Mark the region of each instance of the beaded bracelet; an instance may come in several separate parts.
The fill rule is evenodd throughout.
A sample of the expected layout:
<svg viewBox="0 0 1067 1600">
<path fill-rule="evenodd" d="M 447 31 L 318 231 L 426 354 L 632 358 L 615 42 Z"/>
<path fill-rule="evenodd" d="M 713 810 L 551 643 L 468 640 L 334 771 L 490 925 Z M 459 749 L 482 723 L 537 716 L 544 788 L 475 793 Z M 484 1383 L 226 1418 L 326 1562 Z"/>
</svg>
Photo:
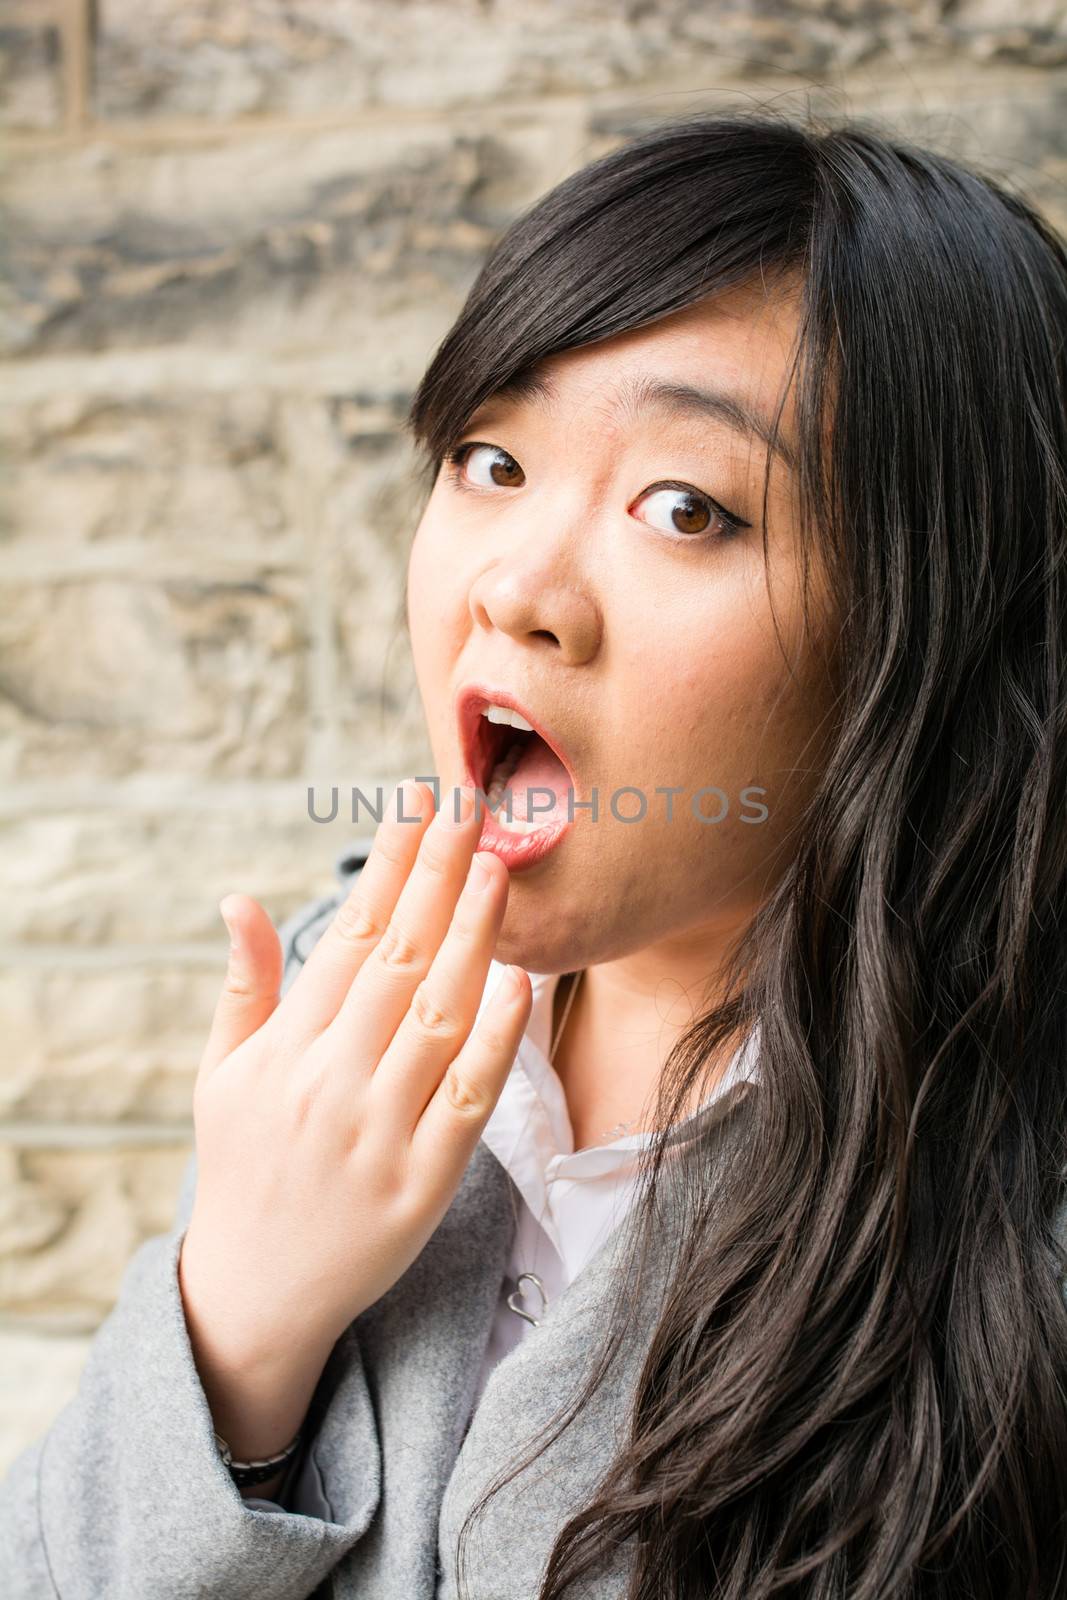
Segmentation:
<svg viewBox="0 0 1067 1600">
<path fill-rule="evenodd" d="M 298 1431 L 292 1442 L 280 1453 L 272 1457 L 246 1462 L 235 1462 L 226 1441 L 215 1431 L 214 1436 L 222 1461 L 227 1467 L 235 1484 L 239 1487 L 249 1486 L 263 1482 L 270 1478 L 293 1457 L 301 1443 L 302 1429 Z"/>
</svg>

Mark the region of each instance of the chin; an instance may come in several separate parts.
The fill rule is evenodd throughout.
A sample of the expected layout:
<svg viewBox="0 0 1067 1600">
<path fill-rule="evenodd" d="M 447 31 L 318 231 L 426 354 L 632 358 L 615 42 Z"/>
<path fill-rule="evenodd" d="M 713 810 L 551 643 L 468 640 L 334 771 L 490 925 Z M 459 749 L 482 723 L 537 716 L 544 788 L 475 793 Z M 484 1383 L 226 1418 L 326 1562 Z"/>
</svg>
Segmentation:
<svg viewBox="0 0 1067 1600">
<path fill-rule="evenodd" d="M 494 951 L 494 959 L 501 963 L 514 963 L 532 972 L 544 974 L 561 974 L 575 969 L 580 958 L 576 952 L 587 945 L 587 939 L 568 934 L 562 918 L 548 910 L 534 909 L 527 913 L 516 905 L 516 887 L 513 883 L 504 919 Z"/>
</svg>

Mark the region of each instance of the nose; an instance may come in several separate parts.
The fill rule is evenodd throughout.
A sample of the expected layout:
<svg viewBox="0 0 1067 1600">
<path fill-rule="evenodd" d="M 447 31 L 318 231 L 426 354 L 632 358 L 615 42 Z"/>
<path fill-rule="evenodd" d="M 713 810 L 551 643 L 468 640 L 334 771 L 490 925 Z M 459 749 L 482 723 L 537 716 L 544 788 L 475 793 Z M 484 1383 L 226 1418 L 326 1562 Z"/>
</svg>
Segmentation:
<svg viewBox="0 0 1067 1600">
<path fill-rule="evenodd" d="M 600 645 L 603 627 L 601 610 L 594 596 L 585 588 L 566 583 L 550 573 L 527 564 L 498 562 L 478 575 L 469 592 L 469 608 L 475 624 L 484 630 L 497 629 L 522 642 L 542 640 L 547 648 L 559 650 L 563 665 L 581 665 L 592 659 Z"/>
</svg>

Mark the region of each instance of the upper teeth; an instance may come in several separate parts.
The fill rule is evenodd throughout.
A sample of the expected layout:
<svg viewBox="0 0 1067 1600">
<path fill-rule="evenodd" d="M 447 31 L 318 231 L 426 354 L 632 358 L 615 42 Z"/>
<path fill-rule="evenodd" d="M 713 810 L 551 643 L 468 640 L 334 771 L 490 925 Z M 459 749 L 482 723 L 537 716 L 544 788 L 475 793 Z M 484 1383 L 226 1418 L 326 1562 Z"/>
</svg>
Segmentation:
<svg viewBox="0 0 1067 1600">
<path fill-rule="evenodd" d="M 483 708 L 483 714 L 490 722 L 509 725 L 525 731 L 534 731 L 532 725 L 517 712 L 508 707 L 490 705 Z"/>
</svg>

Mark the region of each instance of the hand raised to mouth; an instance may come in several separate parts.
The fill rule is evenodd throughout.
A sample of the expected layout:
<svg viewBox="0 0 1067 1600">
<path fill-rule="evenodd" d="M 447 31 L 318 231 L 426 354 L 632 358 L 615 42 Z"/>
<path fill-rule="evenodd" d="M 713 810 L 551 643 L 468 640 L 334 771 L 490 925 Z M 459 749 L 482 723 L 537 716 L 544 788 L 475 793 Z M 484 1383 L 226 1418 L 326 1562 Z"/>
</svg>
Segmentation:
<svg viewBox="0 0 1067 1600">
<path fill-rule="evenodd" d="M 333 1343 L 358 1314 L 386 1293 L 419 1254 L 449 1207 L 510 1070 L 529 1017 L 533 990 L 523 969 L 510 966 L 473 1030 L 508 897 L 509 872 L 494 855 L 476 851 L 479 824 L 470 790 L 447 793 L 436 816 L 429 787 L 409 782 L 379 825 L 366 864 L 285 996 L 278 999 L 281 947 L 267 912 L 247 895 L 227 902 L 235 944 L 192 1096 L 199 1180 L 179 1262 L 182 1293 L 199 1367 L 223 1389 L 223 1375 L 287 1361 L 308 1380 L 307 1401 Z M 300 1307 L 303 1352 L 294 1351 L 294 1305 Z"/>
</svg>

